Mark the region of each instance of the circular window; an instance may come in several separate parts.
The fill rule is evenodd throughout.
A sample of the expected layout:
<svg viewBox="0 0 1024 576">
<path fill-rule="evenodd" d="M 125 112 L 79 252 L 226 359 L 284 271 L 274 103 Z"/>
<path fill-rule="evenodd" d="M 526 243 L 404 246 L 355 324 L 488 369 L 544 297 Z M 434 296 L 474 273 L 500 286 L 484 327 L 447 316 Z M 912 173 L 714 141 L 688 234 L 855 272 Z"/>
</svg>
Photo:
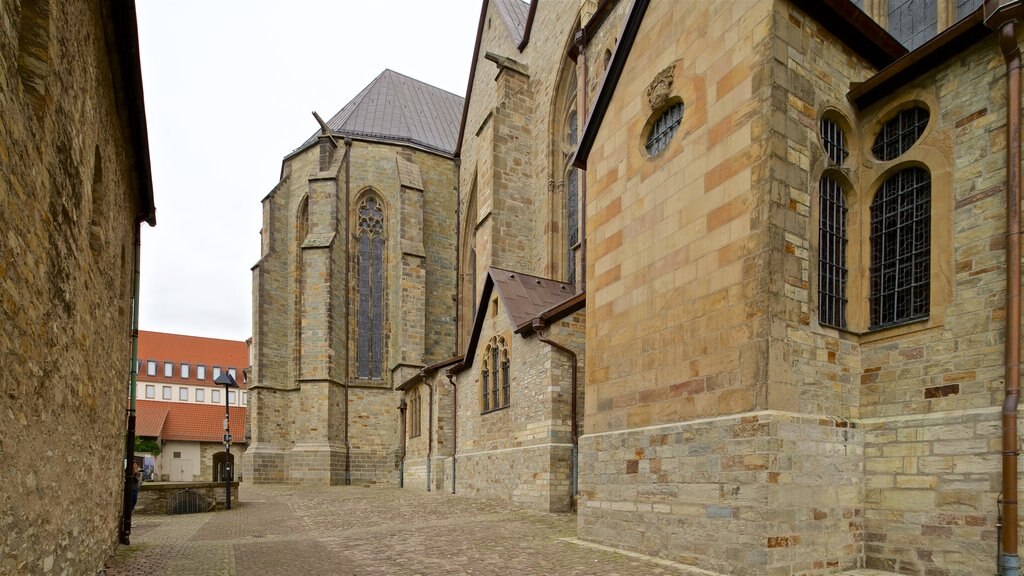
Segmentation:
<svg viewBox="0 0 1024 576">
<path fill-rule="evenodd" d="M 684 110 L 684 106 L 682 102 L 677 102 L 661 112 L 661 114 L 653 123 L 650 129 L 645 147 L 649 155 L 653 157 L 661 153 L 666 147 L 678 129 L 680 125 Z"/>
<path fill-rule="evenodd" d="M 923 133 L 929 122 L 929 111 L 921 106 L 917 106 L 900 112 L 885 122 L 875 140 L 872 151 L 879 160 L 886 161 L 894 159 L 906 152 L 913 146 Z"/>
</svg>

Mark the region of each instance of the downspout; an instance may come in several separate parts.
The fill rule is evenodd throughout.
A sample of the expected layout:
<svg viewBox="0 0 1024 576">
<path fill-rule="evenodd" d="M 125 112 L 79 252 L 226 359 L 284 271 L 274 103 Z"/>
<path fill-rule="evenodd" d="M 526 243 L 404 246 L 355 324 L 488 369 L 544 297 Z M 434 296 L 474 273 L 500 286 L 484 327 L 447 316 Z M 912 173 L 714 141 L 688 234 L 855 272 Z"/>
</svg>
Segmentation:
<svg viewBox="0 0 1024 576">
<path fill-rule="evenodd" d="M 400 401 L 398 408 L 400 412 L 400 425 L 401 447 L 399 465 L 399 471 L 400 475 L 399 480 L 399 487 L 404 489 L 404 462 L 406 455 L 406 437 L 407 433 L 406 428 L 406 414 L 407 404 L 403 395 Z"/>
<path fill-rule="evenodd" d="M 431 385 L 424 375 L 423 383 L 427 386 L 429 391 L 428 398 L 428 449 L 426 465 L 426 488 L 429 493 L 431 490 L 431 474 L 433 446 L 433 410 L 434 390 L 432 384 Z"/>
<path fill-rule="evenodd" d="M 1017 424 L 1020 393 L 1020 368 L 1021 278 L 1020 161 L 1021 55 L 1017 41 L 1015 21 L 1011 20 L 1002 25 L 1000 32 L 1000 48 L 1006 62 L 1008 87 L 1006 212 L 1007 216 L 1007 287 L 1005 349 L 1005 395 L 1002 409 L 1003 435 L 1002 447 L 1003 515 L 1003 526 L 999 569 L 1002 576 L 1018 576 L 1020 572 L 1020 559 L 1018 553 L 1018 460 L 1019 454 Z"/>
<path fill-rule="evenodd" d="M 456 465 L 457 443 L 457 386 L 454 373 L 446 372 L 446 376 L 452 386 L 453 394 L 452 435 L 452 460 L 451 493 L 456 494 Z"/>
<path fill-rule="evenodd" d="M 350 323 L 350 314 L 349 297 L 350 293 L 349 273 L 351 252 L 350 251 L 350 173 L 352 140 L 349 136 L 344 138 L 345 149 L 345 245 L 345 265 L 343 269 L 344 274 L 345 304 L 345 310 L 346 348 L 350 348 L 347 343 L 351 334 Z M 351 447 L 349 431 L 350 417 L 349 387 L 350 351 L 346 349 L 343 377 L 345 410 L 344 433 L 345 455 L 345 485 L 351 485 Z"/>
<path fill-rule="evenodd" d="M 581 241 L 580 250 L 580 269 L 578 275 L 579 280 L 577 293 L 585 292 L 586 288 L 587 237 L 586 232 L 586 211 L 587 187 L 585 173 L 579 179 L 581 207 L 579 211 L 579 232 Z M 581 27 L 576 33 L 575 41 L 577 45 L 577 58 L 581 62 L 580 67 L 581 80 L 579 94 L 581 100 L 577 108 L 579 117 L 588 118 L 587 104 L 588 100 L 588 70 L 585 52 L 586 42 L 586 35 L 585 28 Z"/>
<path fill-rule="evenodd" d="M 452 356 L 458 355 L 459 350 L 461 326 L 460 321 L 461 294 L 462 282 L 460 274 L 461 234 L 461 188 L 460 181 L 461 159 L 456 157 L 454 161 L 455 170 L 456 216 L 455 227 L 455 258 L 454 267 L 456 288 L 454 301 L 455 349 Z"/>
<path fill-rule="evenodd" d="M 546 338 L 542 331 L 544 327 L 543 321 L 536 317 L 533 321 L 533 328 L 539 340 L 561 351 L 570 357 L 571 363 L 571 442 L 572 446 L 571 467 L 571 494 L 570 503 L 572 511 L 576 511 L 576 499 L 578 492 L 578 441 L 577 418 L 577 370 L 578 358 L 576 353 L 570 348 Z"/>
<path fill-rule="evenodd" d="M 132 485 L 134 481 L 132 470 L 132 463 L 134 459 L 134 447 L 136 427 L 136 400 L 138 357 L 139 303 L 140 280 L 141 244 L 141 221 L 137 221 L 136 226 L 134 244 L 133 282 L 131 340 L 131 357 L 130 361 L 129 398 L 130 402 L 127 417 L 126 449 L 122 506 L 123 505 L 122 523 L 119 538 L 120 544 L 129 545 L 133 513 L 131 499 Z"/>
</svg>

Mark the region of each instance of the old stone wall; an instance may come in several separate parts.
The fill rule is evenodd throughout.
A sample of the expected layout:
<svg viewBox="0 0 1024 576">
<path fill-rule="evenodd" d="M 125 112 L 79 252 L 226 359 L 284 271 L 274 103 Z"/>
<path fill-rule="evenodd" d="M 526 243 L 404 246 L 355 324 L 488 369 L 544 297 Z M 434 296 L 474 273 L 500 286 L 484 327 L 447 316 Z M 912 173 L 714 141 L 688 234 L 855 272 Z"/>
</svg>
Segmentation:
<svg viewBox="0 0 1024 576">
<path fill-rule="evenodd" d="M 902 571 L 915 570 L 951 574 L 974 574 L 991 572 L 996 548 L 997 500 L 1002 487 L 1000 457 L 1001 434 L 1000 415 L 1004 374 L 1005 274 L 1005 71 L 995 38 L 991 36 L 863 113 L 860 120 L 868 146 L 882 123 L 906 101 L 922 103 L 930 110 L 929 127 L 910 151 L 892 162 L 867 164 L 872 169 L 862 180 L 867 190 L 877 189 L 883 174 L 908 161 L 927 167 L 932 179 L 932 307 L 928 321 L 889 330 L 890 334 L 862 338 L 861 410 L 866 431 L 865 549 L 868 566 Z"/>
<path fill-rule="evenodd" d="M 0 414 L 0 558 L 0 572 L 16 574 L 69 573 L 97 573 L 117 541 L 121 508 L 130 353 L 132 274 L 139 163 L 128 139 L 127 110 L 119 109 L 113 87 L 118 73 L 109 63 L 116 39 L 103 33 L 111 16 L 98 3 L 81 1 L 55 3 L 29 0 L 4 3 L 0 25 L 0 384 L 4 408 Z"/>
</svg>

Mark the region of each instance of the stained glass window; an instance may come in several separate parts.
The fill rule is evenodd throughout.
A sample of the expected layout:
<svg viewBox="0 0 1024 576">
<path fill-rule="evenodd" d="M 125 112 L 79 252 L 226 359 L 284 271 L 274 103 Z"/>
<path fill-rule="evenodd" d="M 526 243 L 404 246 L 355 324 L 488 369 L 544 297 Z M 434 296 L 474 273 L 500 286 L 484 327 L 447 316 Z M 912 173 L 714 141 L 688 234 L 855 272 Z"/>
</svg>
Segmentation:
<svg viewBox="0 0 1024 576">
<path fill-rule="evenodd" d="M 871 204 L 871 328 L 878 328 L 928 317 L 930 298 L 930 176 L 926 170 L 914 167 L 903 170 L 886 180 Z"/>
<path fill-rule="evenodd" d="M 383 297 L 384 263 L 384 228 L 383 209 L 379 201 L 372 197 L 368 197 L 361 204 L 358 211 L 358 306 L 357 329 L 357 374 L 358 378 L 378 379 L 382 378 L 383 352 L 384 301 Z"/>
<path fill-rule="evenodd" d="M 502 355 L 502 361 L 501 365 L 502 377 L 503 399 L 503 406 L 508 406 L 510 402 L 510 364 L 507 351 L 504 351 Z"/>
</svg>

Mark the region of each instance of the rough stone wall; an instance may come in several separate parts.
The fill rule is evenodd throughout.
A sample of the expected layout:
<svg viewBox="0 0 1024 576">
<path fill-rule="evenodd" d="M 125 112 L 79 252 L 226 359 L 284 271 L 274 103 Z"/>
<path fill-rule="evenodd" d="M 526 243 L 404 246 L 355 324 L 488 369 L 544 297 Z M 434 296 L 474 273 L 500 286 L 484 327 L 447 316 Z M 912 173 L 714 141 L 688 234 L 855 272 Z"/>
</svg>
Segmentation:
<svg viewBox="0 0 1024 576">
<path fill-rule="evenodd" d="M 648 10 L 588 166 L 588 357 L 585 436 L 582 442 L 580 535 L 657 555 L 671 554 L 677 541 L 691 541 L 674 560 L 732 574 L 823 574 L 856 564 L 860 555 L 863 438 L 848 421 L 834 418 L 837 403 L 854 399 L 851 374 L 844 375 L 848 388 L 821 401 L 821 392 L 835 387 L 813 382 L 803 402 L 790 374 L 782 318 L 806 324 L 807 272 L 787 259 L 798 217 L 788 200 L 790 186 L 799 188 L 806 206 L 807 176 L 799 173 L 799 141 L 786 150 L 785 130 L 808 129 L 787 117 L 786 110 L 797 102 L 776 85 L 799 87 L 787 47 L 774 43 L 782 27 L 774 2 L 653 4 Z M 681 127 L 665 151 L 651 159 L 643 148 L 644 131 L 658 111 L 648 100 L 648 89 L 659 72 L 672 77 L 669 95 L 685 102 Z M 724 529 L 733 536 L 709 543 L 698 535 Z M 626 525 L 644 524 L 643 538 L 624 535 Z M 842 72 L 844 54 L 829 56 Z"/>
<path fill-rule="evenodd" d="M 494 293 L 474 357 L 458 375 L 458 400 L 456 493 L 501 500 L 514 504 L 551 511 L 564 511 L 570 508 L 570 470 L 571 450 L 567 392 L 569 367 L 567 358 L 533 336 L 525 338 L 512 333 L 513 327 L 499 297 Z M 482 413 L 480 370 L 482 356 L 493 335 L 501 335 L 508 347 L 510 362 L 510 400 L 509 407 Z M 577 318 L 551 330 L 550 339 L 569 346 L 579 346 L 581 330 Z M 446 458 L 442 467 L 445 489 L 450 490 L 451 460 Z M 434 455 L 449 456 L 450 452 L 441 448 Z"/>
<path fill-rule="evenodd" d="M 716 573 L 743 576 L 774 574 L 834 574 L 859 552 L 861 516 L 860 455 L 863 434 L 844 421 L 813 418 L 774 412 L 762 412 L 756 415 L 723 416 L 618 433 L 589 434 L 581 439 L 582 490 L 579 527 L 587 540 L 658 556 Z M 832 550 L 828 557 L 809 555 L 807 550 Z M 608 478 L 608 484 L 594 485 L 594 477 Z M 811 514 L 802 513 L 809 501 L 813 503 Z M 836 520 L 845 527 L 841 530 L 832 526 Z"/>
<path fill-rule="evenodd" d="M 82 1 L 56 2 L 5 2 L 0 13 L 0 389 L 4 398 L 0 426 L 0 572 L 15 574 L 72 573 L 97 573 L 116 544 L 121 510 L 127 383 L 130 363 L 131 285 L 137 200 L 135 158 L 117 107 L 108 55 L 113 39 L 104 36 L 104 16 L 98 3 Z"/>
<path fill-rule="evenodd" d="M 251 406 L 253 443 L 245 458 L 245 472 L 255 481 L 344 482 L 346 409 L 350 411 L 348 434 L 352 480 L 360 482 L 397 482 L 397 406 L 400 395 L 392 390 L 392 371 L 448 358 L 454 349 L 454 305 L 449 297 L 454 288 L 454 199 L 455 177 L 453 160 L 410 148 L 388 144 L 352 141 L 347 168 L 343 143 L 323 165 L 318 145 L 285 160 L 285 177 L 264 202 L 264 255 L 255 270 L 256 383 Z M 355 377 L 358 282 L 356 247 L 358 205 L 369 192 L 382 199 L 385 215 L 385 364 L 381 380 L 362 380 Z M 351 241 L 345 241 L 346 217 Z M 345 383 L 351 385 L 346 406 Z"/>
<path fill-rule="evenodd" d="M 925 102 L 931 113 L 929 128 L 910 152 L 890 163 L 870 163 L 862 181 L 868 190 L 878 187 L 880 173 L 906 160 L 921 162 L 932 174 L 932 308 L 929 320 L 862 339 L 861 410 L 866 431 L 865 549 L 868 567 L 951 575 L 991 573 L 996 549 L 997 499 L 1001 490 L 1001 409 L 1004 371 L 1005 285 L 1005 165 L 1006 87 L 1005 70 L 995 38 L 990 37 L 862 113 L 865 147 L 873 141 L 878 126 L 904 101 Z"/>
</svg>

